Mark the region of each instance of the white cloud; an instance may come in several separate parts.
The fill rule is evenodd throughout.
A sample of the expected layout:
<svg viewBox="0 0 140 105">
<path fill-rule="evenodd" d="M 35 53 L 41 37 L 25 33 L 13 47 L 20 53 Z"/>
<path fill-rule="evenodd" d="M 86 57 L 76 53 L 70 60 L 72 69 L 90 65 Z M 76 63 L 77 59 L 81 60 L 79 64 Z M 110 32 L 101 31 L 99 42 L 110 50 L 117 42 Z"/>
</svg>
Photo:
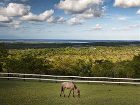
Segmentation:
<svg viewBox="0 0 140 105">
<path fill-rule="evenodd" d="M 81 14 L 77 14 L 77 18 L 78 17 L 82 19 L 86 19 L 94 17 L 101 17 L 103 13 L 103 10 L 99 9 L 94 9 L 92 8 L 91 10 L 91 8 L 87 10 Z"/>
<path fill-rule="evenodd" d="M 119 28 L 114 27 L 110 30 L 115 31 L 119 30 L 117 29 Z"/>
<path fill-rule="evenodd" d="M 103 2 L 101 1 L 103 0 L 65 0 L 63 1 L 61 0 L 59 4 L 58 3 L 58 8 L 65 10 L 66 12 L 73 13 L 82 13 L 86 10 L 87 10 L 93 6 L 94 5 L 98 5 Z"/>
<path fill-rule="evenodd" d="M 14 20 L 10 22 L 0 22 L 0 27 L 8 27 L 14 29 L 16 29 L 20 27 L 21 23 L 21 21 Z"/>
<path fill-rule="evenodd" d="M 137 7 L 140 6 L 140 0 L 115 0 L 114 6 L 125 8 L 133 7 Z"/>
<path fill-rule="evenodd" d="M 136 14 L 139 14 L 140 16 L 140 9 L 139 9 Z"/>
<path fill-rule="evenodd" d="M 113 26 L 112 31 L 130 31 L 130 27 L 125 27 L 117 28 L 119 27 L 114 27 Z"/>
<path fill-rule="evenodd" d="M 21 21 L 17 21 L 15 20 L 10 23 L 9 24 L 10 27 L 16 29 L 20 27 L 21 23 Z"/>
<path fill-rule="evenodd" d="M 140 28 L 140 25 L 138 24 L 133 24 L 135 25 L 130 25 L 125 27 L 117 28 L 119 27 L 114 27 L 113 26 L 112 31 L 129 31 L 134 30 Z"/>
<path fill-rule="evenodd" d="M 99 31 L 103 30 L 103 28 L 100 24 L 96 24 L 96 25 L 88 29 L 85 30 L 87 31 Z"/>
<path fill-rule="evenodd" d="M 11 18 L 6 16 L 0 15 L 0 22 L 7 23 L 12 22 L 12 19 Z"/>
<path fill-rule="evenodd" d="M 60 17 L 57 19 L 57 23 L 65 23 L 66 19 L 65 21 L 64 17 Z"/>
<path fill-rule="evenodd" d="M 27 15 L 29 13 L 30 7 L 31 6 L 26 6 L 22 4 L 13 3 L 9 3 L 7 7 L 1 7 L 0 10 L 0 15 L 9 16 L 13 17 L 16 16 L 20 16 Z"/>
<path fill-rule="evenodd" d="M 140 28 L 140 24 L 133 24 L 135 25 L 130 25 L 129 28 L 134 29 Z"/>
<path fill-rule="evenodd" d="M 68 21 L 67 19 L 67 24 L 72 25 L 77 25 L 82 24 L 82 20 L 80 20 L 80 19 L 76 17 L 74 17 L 70 18 Z"/>
<path fill-rule="evenodd" d="M 59 4 L 57 6 L 58 8 L 64 10 L 66 14 L 67 13 L 72 14 L 77 14 L 77 17 L 85 19 L 84 18 L 100 17 L 101 17 L 105 9 L 105 7 L 104 9 L 101 5 L 103 4 L 103 0 L 63 0 L 63 1 L 61 0 Z"/>
<path fill-rule="evenodd" d="M 46 11 L 38 15 L 32 14 L 34 13 L 29 13 L 29 14 L 21 17 L 21 20 L 32 21 L 45 21 L 51 17 L 54 13 L 54 10 L 46 10 Z"/>
<path fill-rule="evenodd" d="M 102 30 L 103 28 L 100 24 L 96 24 L 95 26 L 90 29 L 94 30 Z"/>
<path fill-rule="evenodd" d="M 128 17 L 123 16 L 119 16 L 121 17 L 118 17 L 118 20 L 124 21 L 128 19 Z"/>
<path fill-rule="evenodd" d="M 47 22 L 50 23 L 56 23 L 61 24 L 62 22 L 62 24 L 66 22 L 67 21 L 63 18 L 65 17 L 57 17 L 51 16 L 48 20 L 47 18 Z"/>
<path fill-rule="evenodd" d="M 52 16 L 46 20 L 48 21 L 46 22 L 51 23 L 56 23 L 57 21 L 55 17 Z"/>
</svg>

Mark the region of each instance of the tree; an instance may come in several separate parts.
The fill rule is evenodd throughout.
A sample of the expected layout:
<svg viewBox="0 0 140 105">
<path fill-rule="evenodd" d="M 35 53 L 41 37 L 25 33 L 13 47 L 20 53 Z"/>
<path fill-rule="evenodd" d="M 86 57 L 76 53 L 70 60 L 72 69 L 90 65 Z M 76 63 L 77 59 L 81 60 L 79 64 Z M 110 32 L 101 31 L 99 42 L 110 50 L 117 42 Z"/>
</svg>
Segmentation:
<svg viewBox="0 0 140 105">
<path fill-rule="evenodd" d="M 4 43 L 0 43 L 0 72 L 3 71 L 3 66 L 5 62 L 8 55 L 8 51 L 5 47 Z"/>
<path fill-rule="evenodd" d="M 108 77 L 112 76 L 113 78 L 114 73 L 113 72 L 113 68 L 114 64 L 110 61 L 106 60 L 95 60 L 95 65 L 93 66 L 92 73 L 94 76 L 100 76 L 105 77 L 105 76 L 107 77 L 110 76 Z"/>
<path fill-rule="evenodd" d="M 136 77 L 140 78 L 140 54 L 136 56 L 135 55 L 131 63 L 132 68 L 133 68 L 135 73 L 135 77 Z"/>
<path fill-rule="evenodd" d="M 131 64 L 132 61 L 123 61 L 115 63 L 114 67 L 113 68 L 114 73 L 114 77 L 125 78 L 130 78 L 134 77 L 134 73 L 135 75 L 133 68 Z"/>
<path fill-rule="evenodd" d="M 6 63 L 6 67 L 4 67 L 8 70 L 6 71 L 13 72 L 28 73 L 43 73 L 44 68 L 45 66 L 44 67 L 44 63 L 43 59 L 39 58 L 36 57 L 30 54 L 25 54 L 24 56 L 23 54 L 21 58 L 13 58 L 9 59 Z"/>
<path fill-rule="evenodd" d="M 78 74 L 81 76 L 91 76 L 92 74 L 92 69 L 93 63 L 92 59 L 86 59 L 88 60 L 84 59 L 79 59 L 77 63 L 76 62 L 76 67 L 77 67 L 76 71 L 80 73 Z"/>
</svg>

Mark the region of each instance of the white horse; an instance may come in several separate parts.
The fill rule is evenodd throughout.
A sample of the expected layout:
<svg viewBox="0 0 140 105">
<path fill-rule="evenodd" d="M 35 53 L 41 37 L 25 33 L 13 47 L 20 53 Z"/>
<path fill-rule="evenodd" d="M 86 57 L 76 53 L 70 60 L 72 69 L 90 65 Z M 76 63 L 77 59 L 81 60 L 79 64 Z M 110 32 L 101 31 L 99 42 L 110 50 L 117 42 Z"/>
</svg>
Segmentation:
<svg viewBox="0 0 140 105">
<path fill-rule="evenodd" d="M 79 98 L 80 96 L 80 91 L 77 87 L 73 82 L 63 82 L 61 85 L 61 89 L 60 98 L 63 92 L 65 98 L 65 92 L 64 94 L 65 89 L 70 89 L 70 91 L 68 96 L 68 98 L 73 90 L 73 97 L 76 97 L 74 95 L 75 91 Z"/>
</svg>

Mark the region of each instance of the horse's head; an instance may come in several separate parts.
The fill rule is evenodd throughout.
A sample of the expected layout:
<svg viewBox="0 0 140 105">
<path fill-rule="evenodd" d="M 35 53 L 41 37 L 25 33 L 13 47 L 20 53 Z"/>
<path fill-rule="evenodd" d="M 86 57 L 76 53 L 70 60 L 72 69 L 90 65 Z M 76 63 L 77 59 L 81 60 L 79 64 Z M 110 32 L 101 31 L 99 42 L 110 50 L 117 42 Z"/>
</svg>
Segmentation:
<svg viewBox="0 0 140 105">
<path fill-rule="evenodd" d="M 77 87 L 76 92 L 79 98 L 80 96 L 80 88 L 79 90 Z"/>
</svg>

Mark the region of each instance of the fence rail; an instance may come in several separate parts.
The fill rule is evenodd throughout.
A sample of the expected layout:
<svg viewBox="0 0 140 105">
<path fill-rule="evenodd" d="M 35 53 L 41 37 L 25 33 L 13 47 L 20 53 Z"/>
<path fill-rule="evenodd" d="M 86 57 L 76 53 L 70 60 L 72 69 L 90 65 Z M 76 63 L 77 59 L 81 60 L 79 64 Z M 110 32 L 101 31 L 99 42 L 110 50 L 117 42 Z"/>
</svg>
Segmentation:
<svg viewBox="0 0 140 105">
<path fill-rule="evenodd" d="M 48 75 L 34 74 L 30 74 L 14 73 L 0 73 L 0 79 L 13 79 L 28 80 L 34 80 L 45 81 L 49 81 L 60 82 L 71 81 L 85 83 L 101 83 L 116 84 L 133 84 L 140 85 L 140 78 L 120 78 L 104 77 L 89 77 L 73 76 L 64 76 L 52 75 Z M 94 79 L 92 80 L 87 80 L 89 79 Z M 66 78 L 64 79 L 61 78 Z M 61 79 L 58 79 L 59 78 Z"/>
</svg>

